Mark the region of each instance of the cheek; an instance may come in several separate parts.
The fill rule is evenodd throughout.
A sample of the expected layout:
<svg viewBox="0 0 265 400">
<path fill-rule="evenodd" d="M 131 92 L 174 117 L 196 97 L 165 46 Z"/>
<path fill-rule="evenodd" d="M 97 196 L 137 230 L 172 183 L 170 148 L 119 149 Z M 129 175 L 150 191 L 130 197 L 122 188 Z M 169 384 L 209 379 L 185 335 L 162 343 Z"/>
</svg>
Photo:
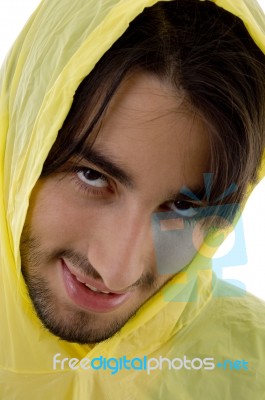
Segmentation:
<svg viewBox="0 0 265 400">
<path fill-rule="evenodd" d="M 89 234 L 89 229 L 92 228 L 95 212 L 88 206 L 81 205 L 78 200 L 78 196 L 74 196 L 70 191 L 65 189 L 63 185 L 58 184 L 57 186 L 48 184 L 44 184 L 35 190 L 32 196 L 29 207 L 29 212 L 27 218 L 27 223 L 35 237 L 36 235 L 39 239 L 46 242 L 42 245 L 53 246 L 57 243 L 72 243 L 79 238 Z"/>
</svg>

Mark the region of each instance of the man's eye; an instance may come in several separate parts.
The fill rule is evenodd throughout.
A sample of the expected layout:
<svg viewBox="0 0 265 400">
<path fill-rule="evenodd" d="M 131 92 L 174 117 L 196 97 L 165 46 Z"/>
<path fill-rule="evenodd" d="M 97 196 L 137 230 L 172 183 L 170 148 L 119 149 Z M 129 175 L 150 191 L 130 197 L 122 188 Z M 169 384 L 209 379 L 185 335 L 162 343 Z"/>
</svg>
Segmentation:
<svg viewBox="0 0 265 400">
<path fill-rule="evenodd" d="M 183 217 L 190 218 L 196 215 L 197 213 L 197 207 L 193 204 L 187 201 L 179 200 L 169 204 L 170 207 L 172 211 L 176 212 L 178 214 Z"/>
<path fill-rule="evenodd" d="M 85 183 L 91 186 L 96 187 L 103 188 L 108 187 L 109 184 L 107 179 L 104 175 L 97 171 L 90 168 L 85 168 L 83 169 L 78 171 L 77 174 L 78 178 Z"/>
</svg>

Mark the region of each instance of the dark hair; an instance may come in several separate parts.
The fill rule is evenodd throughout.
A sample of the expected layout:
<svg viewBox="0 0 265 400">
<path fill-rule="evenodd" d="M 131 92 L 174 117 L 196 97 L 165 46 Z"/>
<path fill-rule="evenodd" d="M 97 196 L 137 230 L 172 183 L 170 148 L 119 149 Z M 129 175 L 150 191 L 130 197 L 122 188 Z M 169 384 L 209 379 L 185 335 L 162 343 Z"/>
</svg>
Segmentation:
<svg viewBox="0 0 265 400">
<path fill-rule="evenodd" d="M 131 23 L 126 31 L 103 56 L 92 71 L 83 81 L 77 89 L 72 106 L 44 165 L 42 176 L 46 176 L 55 171 L 67 161 L 76 150 L 82 148 L 91 132 L 98 130 L 111 99 L 125 77 L 138 71 L 146 71 L 170 83 L 178 94 L 180 88 L 184 91 L 187 104 L 203 121 L 209 134 L 211 149 L 211 161 L 210 170 L 213 174 L 213 183 L 210 200 L 219 196 L 234 182 L 237 186 L 238 190 L 230 195 L 229 202 L 240 203 L 244 196 L 248 184 L 255 181 L 264 147 L 265 101 L 265 56 L 254 42 L 241 20 L 210 1 L 188 0 L 176 0 L 169 2 L 158 2 L 154 6 L 147 8 Z"/>
</svg>

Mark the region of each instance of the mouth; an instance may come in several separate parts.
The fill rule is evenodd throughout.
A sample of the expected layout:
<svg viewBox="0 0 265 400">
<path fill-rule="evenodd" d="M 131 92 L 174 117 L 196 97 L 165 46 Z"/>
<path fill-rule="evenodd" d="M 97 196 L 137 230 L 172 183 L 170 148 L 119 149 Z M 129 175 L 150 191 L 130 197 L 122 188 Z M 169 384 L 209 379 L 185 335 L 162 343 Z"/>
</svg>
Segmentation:
<svg viewBox="0 0 265 400">
<path fill-rule="evenodd" d="M 132 291 L 120 292 L 109 292 L 103 284 L 97 283 L 93 286 L 89 278 L 84 278 L 77 274 L 76 275 L 72 273 L 62 258 L 61 261 L 61 266 L 62 278 L 67 295 L 74 304 L 86 310 L 91 312 L 104 313 L 113 311 L 126 302 L 133 293 Z"/>
</svg>

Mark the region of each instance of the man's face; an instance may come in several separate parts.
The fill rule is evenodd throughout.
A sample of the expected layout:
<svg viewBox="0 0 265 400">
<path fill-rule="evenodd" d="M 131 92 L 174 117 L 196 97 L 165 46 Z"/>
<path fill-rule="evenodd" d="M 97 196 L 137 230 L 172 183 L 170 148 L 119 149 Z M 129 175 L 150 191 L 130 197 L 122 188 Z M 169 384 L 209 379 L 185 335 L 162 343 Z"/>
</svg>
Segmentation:
<svg viewBox="0 0 265 400">
<path fill-rule="evenodd" d="M 207 137 L 202 124 L 191 111 L 183 107 L 183 99 L 156 78 L 142 73 L 125 81 L 114 97 L 94 144 L 82 158 L 74 157 L 59 171 L 39 180 L 33 191 L 21 242 L 22 271 L 29 289 L 30 295 L 40 319 L 52 333 L 66 340 L 82 343 L 91 343 L 103 340 L 117 332 L 142 304 L 170 279 L 173 275 L 159 275 L 156 268 L 155 253 L 152 236 L 152 213 L 173 210 L 182 211 L 192 205 L 178 194 L 184 185 L 194 191 L 203 185 L 203 173 L 208 170 L 209 148 Z"/>
</svg>

